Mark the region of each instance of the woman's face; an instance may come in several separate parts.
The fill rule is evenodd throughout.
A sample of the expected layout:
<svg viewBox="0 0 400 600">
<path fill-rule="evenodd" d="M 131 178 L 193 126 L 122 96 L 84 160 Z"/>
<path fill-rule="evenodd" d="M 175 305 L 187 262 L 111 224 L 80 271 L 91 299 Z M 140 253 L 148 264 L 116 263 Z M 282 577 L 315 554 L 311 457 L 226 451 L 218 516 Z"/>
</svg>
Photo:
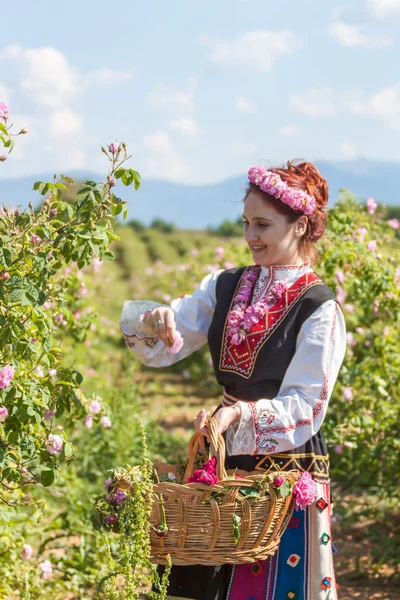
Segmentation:
<svg viewBox="0 0 400 600">
<path fill-rule="evenodd" d="M 274 201 L 267 198 L 261 194 L 251 191 L 245 200 L 243 213 L 244 227 L 244 237 L 250 248 L 255 263 L 261 265 L 277 265 L 302 264 L 302 259 L 299 250 L 299 243 L 301 236 L 305 231 L 307 221 L 306 217 L 301 216 L 296 222 L 290 223 L 286 215 L 281 213 L 274 205 Z"/>
</svg>

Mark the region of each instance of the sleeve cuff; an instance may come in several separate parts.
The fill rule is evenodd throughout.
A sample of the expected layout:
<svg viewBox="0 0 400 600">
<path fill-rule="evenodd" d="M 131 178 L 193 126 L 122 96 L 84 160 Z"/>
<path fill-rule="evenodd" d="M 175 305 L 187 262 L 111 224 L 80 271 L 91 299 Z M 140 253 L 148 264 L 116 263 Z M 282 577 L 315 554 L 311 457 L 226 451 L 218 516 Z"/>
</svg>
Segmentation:
<svg viewBox="0 0 400 600">
<path fill-rule="evenodd" d="M 241 416 L 240 421 L 231 425 L 227 431 L 226 442 L 228 455 L 242 455 L 247 454 L 254 455 L 256 448 L 256 436 L 255 427 L 251 402 L 244 402 L 240 401 L 236 404 L 241 408 Z"/>
</svg>

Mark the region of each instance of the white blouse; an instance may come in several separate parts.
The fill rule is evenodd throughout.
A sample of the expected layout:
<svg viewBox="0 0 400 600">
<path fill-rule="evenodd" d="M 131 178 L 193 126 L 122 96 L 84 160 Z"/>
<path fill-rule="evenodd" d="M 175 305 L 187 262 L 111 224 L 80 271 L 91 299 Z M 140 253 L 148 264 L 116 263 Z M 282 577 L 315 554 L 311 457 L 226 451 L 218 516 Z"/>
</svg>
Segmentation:
<svg viewBox="0 0 400 600">
<path fill-rule="evenodd" d="M 230 455 L 253 454 L 275 454 L 302 446 L 319 430 L 324 419 L 331 394 L 345 353 L 346 343 L 346 332 L 343 314 L 335 300 L 329 300 L 320 306 L 303 324 L 298 335 L 295 353 L 286 372 L 277 396 L 252 402 L 240 401 L 241 415 L 240 421 L 230 426 L 227 432 L 227 450 Z M 183 337 L 184 345 L 177 354 L 170 353 L 164 345 L 146 326 L 142 319 L 145 312 L 161 305 L 150 301 L 128 301 L 124 303 L 120 323 L 127 345 L 138 359 L 147 366 L 164 367 L 179 361 L 206 344 L 208 331 L 216 303 L 216 282 L 221 271 L 216 271 L 206 276 L 192 295 L 186 295 L 170 302 L 175 314 L 177 329 Z M 252 297 L 263 297 L 274 283 L 284 279 L 290 286 L 306 272 L 313 270 L 306 265 L 299 266 L 263 266 Z"/>
</svg>

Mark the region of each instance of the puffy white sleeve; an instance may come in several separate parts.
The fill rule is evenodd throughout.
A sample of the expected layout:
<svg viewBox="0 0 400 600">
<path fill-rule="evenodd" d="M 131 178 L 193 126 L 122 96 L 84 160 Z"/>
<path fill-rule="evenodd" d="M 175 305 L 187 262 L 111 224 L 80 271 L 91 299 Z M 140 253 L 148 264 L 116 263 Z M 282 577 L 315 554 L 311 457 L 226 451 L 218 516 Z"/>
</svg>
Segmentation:
<svg viewBox="0 0 400 600">
<path fill-rule="evenodd" d="M 334 300 L 329 300 L 319 307 L 303 324 L 297 338 L 295 353 L 286 372 L 277 396 L 271 399 L 261 399 L 256 402 L 237 402 L 241 409 L 241 418 L 239 422 L 230 426 L 227 432 L 227 450 L 230 455 L 252 454 L 250 455 L 279 453 L 302 446 L 319 430 L 326 414 L 329 399 L 331 395 L 345 354 L 346 344 L 346 336 L 345 323 L 342 311 Z"/>
<path fill-rule="evenodd" d="M 192 295 L 186 295 L 172 301 L 170 306 L 174 310 L 177 330 L 181 333 L 184 343 L 182 349 L 176 354 L 170 353 L 163 343 L 148 329 L 143 320 L 144 314 L 159 306 L 168 306 L 150 301 L 126 301 L 123 306 L 120 322 L 120 327 L 125 339 L 126 345 L 141 362 L 147 366 L 156 367 L 166 367 L 184 358 L 193 352 L 199 349 L 206 343 L 208 331 L 213 315 L 216 302 L 216 282 L 221 269 L 206 276 Z"/>
</svg>

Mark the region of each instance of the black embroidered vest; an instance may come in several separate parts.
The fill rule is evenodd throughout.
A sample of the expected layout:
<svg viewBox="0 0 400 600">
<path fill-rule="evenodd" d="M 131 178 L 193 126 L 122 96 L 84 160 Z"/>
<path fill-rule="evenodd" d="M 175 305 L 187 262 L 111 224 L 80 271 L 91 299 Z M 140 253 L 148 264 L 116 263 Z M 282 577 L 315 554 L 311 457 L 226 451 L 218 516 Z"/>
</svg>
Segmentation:
<svg viewBox="0 0 400 600">
<path fill-rule="evenodd" d="M 302 275 L 288 288 L 287 292 L 268 312 L 265 318 L 253 327 L 242 344 L 234 347 L 227 338 L 226 322 L 244 267 L 223 271 L 216 282 L 216 306 L 208 334 L 208 340 L 217 382 L 224 387 L 226 393 L 241 399 L 256 401 L 262 398 L 272 398 L 277 395 L 287 369 L 295 352 L 297 336 L 304 322 L 327 300 L 337 300 L 329 287 L 313 272 Z M 309 456 L 310 460 L 305 457 L 301 460 L 302 468 L 309 470 L 307 466 L 310 461 L 315 461 L 314 456 L 325 456 L 327 461 L 327 447 L 320 431 L 303 447 L 279 455 L 267 456 L 258 464 L 259 457 L 246 457 L 245 464 L 242 457 L 229 457 L 229 468 L 241 467 L 250 470 L 256 468 L 265 468 L 274 461 L 281 464 L 282 468 L 299 468 L 290 457 L 300 454 Z M 327 479 L 328 473 L 328 462 L 318 467 L 321 472 L 321 480 Z M 311 473 L 316 479 L 315 474 L 311 469 Z"/>
</svg>

